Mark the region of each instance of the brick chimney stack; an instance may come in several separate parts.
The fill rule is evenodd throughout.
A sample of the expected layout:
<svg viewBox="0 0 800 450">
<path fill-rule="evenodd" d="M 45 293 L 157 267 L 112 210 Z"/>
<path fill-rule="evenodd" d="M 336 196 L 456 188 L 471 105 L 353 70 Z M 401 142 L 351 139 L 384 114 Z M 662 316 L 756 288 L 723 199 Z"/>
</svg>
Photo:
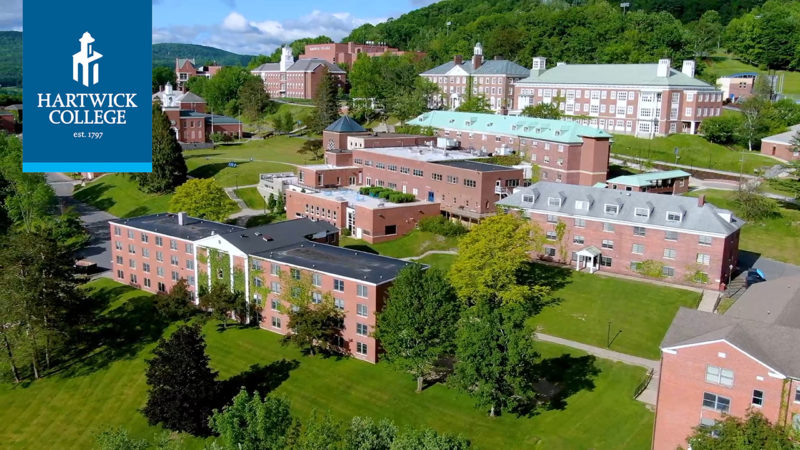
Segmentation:
<svg viewBox="0 0 800 450">
<path fill-rule="evenodd" d="M 483 62 L 483 57 L 482 44 L 479 42 L 475 44 L 472 60 L 473 70 L 477 70 L 481 66 Z"/>
<path fill-rule="evenodd" d="M 461 65 L 463 62 L 463 56 L 461 55 L 455 55 L 454 58 L 454 63 L 457 65 Z"/>
</svg>

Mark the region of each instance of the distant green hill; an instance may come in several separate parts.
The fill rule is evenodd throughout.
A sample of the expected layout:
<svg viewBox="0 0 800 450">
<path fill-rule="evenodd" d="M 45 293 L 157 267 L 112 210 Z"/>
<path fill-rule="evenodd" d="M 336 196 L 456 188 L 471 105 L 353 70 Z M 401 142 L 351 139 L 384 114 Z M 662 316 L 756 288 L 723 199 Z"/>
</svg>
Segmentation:
<svg viewBox="0 0 800 450">
<path fill-rule="evenodd" d="M 215 61 L 221 65 L 239 65 L 246 66 L 253 57 L 248 55 L 241 55 L 229 52 L 216 48 L 191 44 L 163 43 L 153 45 L 153 66 L 161 66 L 174 67 L 175 63 L 175 58 L 194 58 L 198 65 L 202 65 L 208 61 Z"/>
<path fill-rule="evenodd" d="M 0 31 L 0 86 L 13 86 L 22 87 L 22 32 L 10 31 Z"/>
</svg>

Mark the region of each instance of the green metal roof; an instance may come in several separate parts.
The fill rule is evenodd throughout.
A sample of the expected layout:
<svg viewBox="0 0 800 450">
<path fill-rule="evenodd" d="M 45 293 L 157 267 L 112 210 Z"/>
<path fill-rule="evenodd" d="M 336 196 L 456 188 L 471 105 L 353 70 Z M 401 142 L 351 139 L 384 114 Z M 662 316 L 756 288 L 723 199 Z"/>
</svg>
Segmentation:
<svg viewBox="0 0 800 450">
<path fill-rule="evenodd" d="M 682 170 L 673 170 L 669 171 L 651 172 L 632 175 L 621 176 L 608 180 L 607 183 L 641 187 L 651 186 L 655 181 L 669 179 L 688 177 L 692 175 Z"/>
<path fill-rule="evenodd" d="M 543 140 L 562 143 L 582 143 L 582 137 L 605 138 L 610 138 L 611 135 L 601 130 L 570 121 L 543 119 L 518 116 L 510 116 L 480 113 L 445 111 L 430 111 L 408 122 L 409 124 L 440 129 L 448 129 L 491 134 L 509 135 Z"/>
<path fill-rule="evenodd" d="M 464 62 L 460 65 L 463 70 L 471 75 L 505 75 L 519 77 L 523 77 L 530 74 L 530 70 L 512 61 L 504 60 L 489 60 L 480 65 L 478 69 L 474 69 L 472 60 Z M 448 73 L 456 65 L 454 61 L 450 61 L 422 73 L 421 75 L 443 75 Z"/>
<path fill-rule="evenodd" d="M 657 77 L 658 64 L 564 64 L 545 71 L 539 75 L 533 75 L 517 82 L 522 85 L 554 84 L 597 85 L 644 86 L 667 87 L 690 87 L 716 89 L 709 84 L 671 68 L 668 77 Z"/>
</svg>

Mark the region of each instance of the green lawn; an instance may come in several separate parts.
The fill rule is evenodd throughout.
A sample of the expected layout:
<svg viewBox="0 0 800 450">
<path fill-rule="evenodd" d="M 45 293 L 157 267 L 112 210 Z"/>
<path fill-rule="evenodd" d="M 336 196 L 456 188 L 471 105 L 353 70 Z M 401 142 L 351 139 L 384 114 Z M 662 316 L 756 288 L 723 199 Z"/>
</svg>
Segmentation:
<svg viewBox="0 0 800 450">
<path fill-rule="evenodd" d="M 728 55 L 724 54 L 719 54 L 705 60 L 712 72 L 719 76 L 729 75 L 742 72 L 752 72 L 765 73 L 765 71 L 760 70 L 756 67 L 737 59 L 734 59 Z M 800 72 L 786 71 L 777 71 L 777 74 L 784 75 L 784 93 L 789 94 L 796 95 L 800 94 Z"/>
<path fill-rule="evenodd" d="M 296 152 L 303 144 L 305 138 L 291 138 L 284 135 L 263 140 L 253 140 L 238 144 L 232 144 L 219 146 L 215 149 L 206 149 L 185 151 L 184 156 L 191 176 L 203 178 L 215 178 L 222 186 L 227 187 L 253 185 L 259 183 L 259 173 L 280 172 L 290 172 L 294 171 L 292 164 L 299 165 L 317 163 L 321 162 Z M 236 162 L 238 167 L 228 167 L 228 162 Z"/>
<path fill-rule="evenodd" d="M 379 253 L 379 254 L 397 258 L 401 258 L 421 255 L 430 250 L 451 250 L 457 248 L 457 238 L 440 236 L 429 232 L 423 232 L 418 230 L 414 230 L 406 236 L 390 241 L 377 244 L 369 244 L 362 240 L 355 239 L 350 237 L 342 237 L 340 241 L 340 246 Z"/>
<path fill-rule="evenodd" d="M 473 407 L 468 397 L 443 385 L 432 386 L 420 394 L 414 393 L 415 381 L 383 364 L 372 365 L 351 359 L 329 359 L 305 357 L 292 347 L 282 346 L 278 335 L 260 329 L 233 329 L 220 333 L 213 322 L 205 327 L 211 363 L 223 379 L 241 374 L 257 363 L 271 368 L 254 381 L 278 384 L 276 391 L 291 399 L 294 413 L 304 419 L 312 408 L 329 409 L 344 420 L 356 415 L 391 418 L 400 426 L 428 426 L 443 432 L 458 433 L 470 438 L 477 448 L 606 449 L 640 449 L 649 447 L 654 416 L 645 406 L 632 398 L 634 390 L 645 374 L 644 369 L 597 359 L 594 365 L 600 372 L 593 380 L 593 386 L 579 391 L 566 399 L 566 409 L 546 411 L 531 418 L 505 415 L 492 419 Z M 150 338 L 131 341 L 139 345 L 123 352 L 99 353 L 107 358 L 107 364 L 98 366 L 76 364 L 69 370 L 23 386 L 0 385 L 0 421 L 3 425 L 4 446 L 19 448 L 90 448 L 96 433 L 109 426 L 125 426 L 134 436 L 150 438 L 160 430 L 149 426 L 138 410 L 144 405 L 146 392 L 144 359 L 149 358 L 156 335 L 151 328 Z M 90 284 L 100 293 L 115 298 L 109 316 L 126 319 L 128 324 L 147 330 L 149 325 L 140 315 L 149 305 L 149 294 L 103 279 Z M 540 342 L 538 349 L 547 359 L 570 353 L 573 371 L 583 355 L 578 351 Z M 201 448 L 207 442 L 186 436 L 183 443 L 187 448 Z M 133 337 L 143 332 L 126 327 L 119 332 Z M 280 364 L 284 358 L 292 364 Z"/>
<path fill-rule="evenodd" d="M 754 252 L 766 257 L 793 264 L 800 264 L 800 223 L 800 211 L 797 206 L 786 204 L 781 204 L 778 217 L 768 219 L 756 222 L 746 223 L 741 230 L 739 249 Z M 703 193 L 706 197 L 706 201 L 719 207 L 737 212 L 738 208 L 733 199 L 735 195 L 735 191 L 703 190 L 690 193 L 693 197 Z"/>
<path fill-rule="evenodd" d="M 700 294 L 692 291 L 615 278 L 541 265 L 535 265 L 535 269 L 543 271 L 542 279 L 556 280 L 553 296 L 560 301 L 546 307 L 530 321 L 541 332 L 604 348 L 608 345 L 608 324 L 611 320 L 611 339 L 622 330 L 610 346 L 611 350 L 652 359 L 660 358 L 659 345 L 680 306 L 695 308 L 700 301 Z M 558 279 L 563 281 L 559 287 Z"/>
<path fill-rule="evenodd" d="M 417 262 L 430 265 L 432 267 L 436 267 L 440 268 L 443 272 L 448 273 L 457 255 L 441 254 L 432 254 L 420 259 L 416 260 Z"/>
<path fill-rule="evenodd" d="M 657 137 L 651 140 L 624 135 L 615 135 L 611 151 L 615 154 L 626 155 L 637 159 L 675 163 L 675 156 L 674 149 L 679 147 L 679 164 L 739 173 L 741 164 L 740 157 L 744 157 L 743 169 L 745 174 L 752 174 L 754 169 L 775 165 L 777 161 L 754 152 L 747 152 L 737 147 L 730 149 L 726 147 L 708 142 L 702 136 L 683 134 L 675 134 L 665 137 Z"/>
<path fill-rule="evenodd" d="M 266 202 L 256 187 L 251 187 L 247 188 L 241 188 L 234 191 L 236 195 L 244 201 L 248 208 L 255 209 L 260 209 L 262 210 L 266 208 Z"/>
<path fill-rule="evenodd" d="M 74 193 L 74 197 L 78 200 L 92 205 L 119 217 L 133 217 L 150 214 L 166 212 L 171 194 L 164 195 L 146 194 L 139 191 L 137 183 L 129 178 L 128 174 L 108 174 L 90 183 Z"/>
</svg>

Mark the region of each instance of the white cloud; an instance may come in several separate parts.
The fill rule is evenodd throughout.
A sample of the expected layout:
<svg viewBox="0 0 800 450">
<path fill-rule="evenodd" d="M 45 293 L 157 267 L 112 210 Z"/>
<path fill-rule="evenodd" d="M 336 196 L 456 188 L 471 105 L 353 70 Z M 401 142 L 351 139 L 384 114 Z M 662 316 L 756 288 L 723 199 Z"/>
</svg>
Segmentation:
<svg viewBox="0 0 800 450">
<path fill-rule="evenodd" d="M 5 30 L 22 31 L 22 20 L 23 4 L 22 0 L 0 0 L 0 30 Z"/>
<path fill-rule="evenodd" d="M 269 54 L 280 45 L 302 38 L 325 35 L 337 41 L 349 34 L 353 29 L 366 23 L 380 23 L 386 18 L 358 18 L 347 12 L 331 13 L 315 10 L 303 17 L 281 22 L 271 20 L 257 21 L 249 20 L 239 12 L 234 11 L 228 14 L 219 25 L 177 26 L 153 29 L 153 42 L 191 43 L 211 46 L 242 54 Z"/>
</svg>

